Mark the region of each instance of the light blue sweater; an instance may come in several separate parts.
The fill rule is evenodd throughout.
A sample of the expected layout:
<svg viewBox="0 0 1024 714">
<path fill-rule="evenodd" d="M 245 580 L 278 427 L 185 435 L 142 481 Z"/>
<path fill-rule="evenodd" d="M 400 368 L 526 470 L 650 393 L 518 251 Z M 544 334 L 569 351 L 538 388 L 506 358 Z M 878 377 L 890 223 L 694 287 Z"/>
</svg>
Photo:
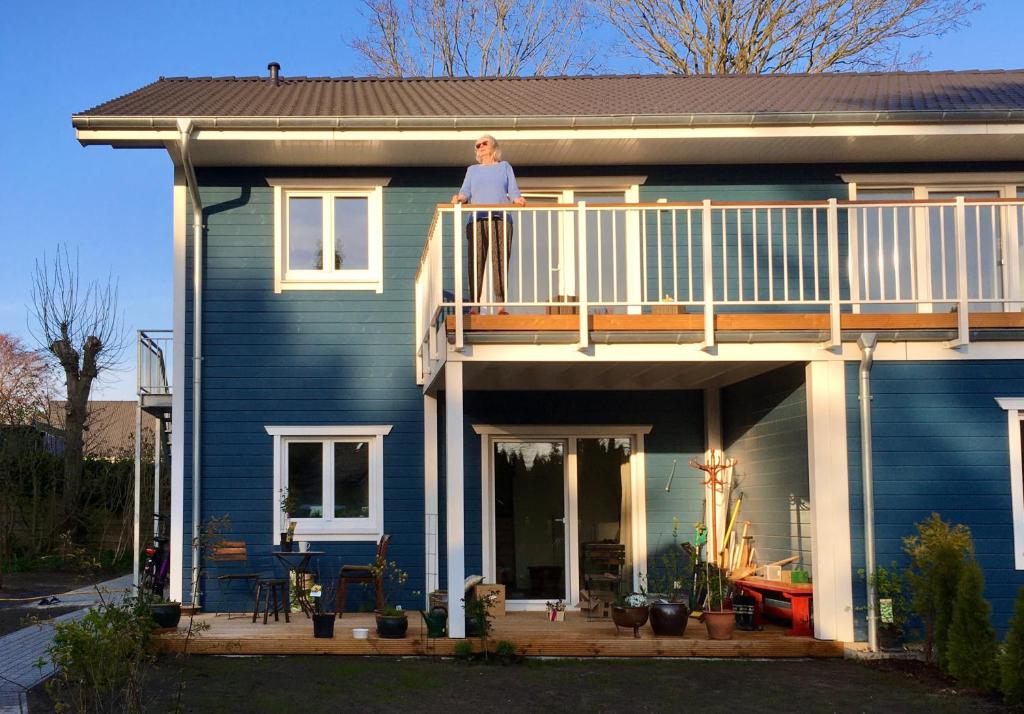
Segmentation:
<svg viewBox="0 0 1024 714">
<path fill-rule="evenodd" d="M 465 179 L 459 193 L 466 198 L 467 202 L 478 204 L 508 204 L 521 196 L 512 167 L 508 162 L 502 161 L 495 164 L 478 164 L 470 166 L 467 171 Z M 486 218 L 486 212 L 479 212 L 478 218 Z"/>
</svg>

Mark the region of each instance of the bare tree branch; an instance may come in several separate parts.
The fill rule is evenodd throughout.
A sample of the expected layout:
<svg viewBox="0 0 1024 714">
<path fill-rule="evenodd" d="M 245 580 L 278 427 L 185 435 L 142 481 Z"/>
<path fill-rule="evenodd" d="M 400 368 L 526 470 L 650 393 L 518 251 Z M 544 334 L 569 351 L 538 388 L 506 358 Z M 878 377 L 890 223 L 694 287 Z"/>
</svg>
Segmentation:
<svg viewBox="0 0 1024 714">
<path fill-rule="evenodd" d="M 900 52 L 900 42 L 930 36 L 939 36 L 967 25 L 967 16 L 982 6 L 975 0 L 595 0 L 608 22 L 618 30 L 633 50 L 663 71 L 685 74 L 820 73 L 825 71 L 909 68 L 921 59 L 919 54 L 912 53 L 908 62 Z"/>
<path fill-rule="evenodd" d="M 596 69 L 596 51 L 588 31 L 594 21 L 586 3 L 559 3 L 554 0 L 363 0 L 363 15 L 367 22 L 366 33 L 348 42 L 362 57 L 370 74 L 394 77 L 425 76 L 484 76 L 555 75 L 579 73 Z"/>
<path fill-rule="evenodd" d="M 80 282 L 78 254 L 72 259 L 65 246 L 59 246 L 52 262 L 45 257 L 35 264 L 31 295 L 32 301 L 30 327 L 44 354 L 62 370 L 65 378 L 66 394 L 64 426 L 65 458 L 63 497 L 65 519 L 73 518 L 80 498 L 84 432 L 88 415 L 87 407 L 93 382 L 107 370 L 117 366 L 126 345 L 126 338 L 123 319 L 119 310 L 117 284 L 110 276 L 105 283 L 93 280 L 83 288 Z"/>
</svg>

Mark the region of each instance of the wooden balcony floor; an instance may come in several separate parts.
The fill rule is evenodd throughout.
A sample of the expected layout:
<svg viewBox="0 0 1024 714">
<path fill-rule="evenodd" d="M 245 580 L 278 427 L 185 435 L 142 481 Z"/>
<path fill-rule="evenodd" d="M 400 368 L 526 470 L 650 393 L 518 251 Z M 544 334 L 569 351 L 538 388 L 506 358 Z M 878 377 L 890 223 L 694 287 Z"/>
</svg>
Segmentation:
<svg viewBox="0 0 1024 714">
<path fill-rule="evenodd" d="M 734 658 L 843 657 L 843 643 L 785 636 L 783 627 L 769 625 L 761 632 L 737 632 L 732 641 L 707 641 L 704 625 L 691 617 L 684 637 L 656 637 L 648 625 L 640 629 L 640 639 L 634 638 L 631 631 L 617 630 L 610 620 L 589 621 L 580 612 L 567 612 L 565 622 L 551 623 L 540 612 L 516 612 L 495 618 L 491 640 L 512 640 L 520 654 L 531 656 L 589 657 L 709 657 Z M 412 612 L 407 638 L 400 640 L 386 640 L 375 637 L 373 614 L 347 613 L 337 622 L 333 639 L 315 639 L 312 634 L 312 623 L 300 613 L 295 614 L 290 623 L 269 621 L 267 625 L 251 622 L 251 617 L 204 614 L 195 616 L 197 622 L 209 623 L 209 628 L 195 636 L 188 645 L 189 652 L 196 654 L 270 655 L 303 654 L 420 656 L 453 656 L 456 640 L 428 638 L 419 614 Z M 163 631 L 157 640 L 160 650 L 181 651 L 185 648 L 185 619 L 176 631 Z M 367 627 L 371 631 L 369 640 L 357 640 L 352 637 L 353 627 Z"/>
</svg>

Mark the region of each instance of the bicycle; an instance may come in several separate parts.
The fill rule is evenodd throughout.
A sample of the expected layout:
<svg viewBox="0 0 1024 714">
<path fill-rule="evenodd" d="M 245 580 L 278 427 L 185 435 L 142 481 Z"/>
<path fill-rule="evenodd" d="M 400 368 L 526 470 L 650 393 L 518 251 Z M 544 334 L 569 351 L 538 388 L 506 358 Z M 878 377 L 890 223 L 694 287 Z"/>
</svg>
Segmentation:
<svg viewBox="0 0 1024 714">
<path fill-rule="evenodd" d="M 140 593 L 151 594 L 163 599 L 165 590 L 169 583 L 170 558 L 169 539 L 166 534 L 165 527 L 166 515 L 154 514 L 159 528 L 154 536 L 153 543 L 144 549 L 145 562 L 141 575 L 139 586 Z"/>
</svg>

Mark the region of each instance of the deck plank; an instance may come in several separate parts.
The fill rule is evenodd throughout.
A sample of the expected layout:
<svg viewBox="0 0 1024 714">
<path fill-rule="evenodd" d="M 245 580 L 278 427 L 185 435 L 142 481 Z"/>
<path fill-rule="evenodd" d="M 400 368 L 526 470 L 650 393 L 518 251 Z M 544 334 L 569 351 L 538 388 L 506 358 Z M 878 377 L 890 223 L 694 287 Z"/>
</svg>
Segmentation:
<svg viewBox="0 0 1024 714">
<path fill-rule="evenodd" d="M 634 638 L 631 631 L 617 630 L 610 620 L 587 621 L 579 612 L 568 612 L 564 622 L 549 623 L 542 613 L 516 612 L 495 619 L 490 641 L 509 640 L 515 644 L 518 653 L 531 656 L 592 657 L 720 657 L 725 658 L 842 657 L 843 643 L 785 636 L 783 627 L 771 626 L 760 632 L 737 632 L 734 641 L 711 641 L 706 639 L 703 624 L 691 618 L 684 637 L 656 637 L 649 627 L 642 628 L 640 639 Z M 368 614 L 348 614 L 336 622 L 335 638 L 313 639 L 311 622 L 298 613 L 290 623 L 270 621 L 265 627 L 260 620 L 255 625 L 247 618 L 205 614 L 196 616 L 198 622 L 210 623 L 208 628 L 187 642 L 187 650 L 192 654 L 238 655 L 329 654 L 334 655 L 453 656 L 457 640 L 429 639 L 417 613 L 410 613 L 409 635 L 403 640 L 383 640 L 375 636 L 373 616 Z M 176 631 L 159 634 L 158 646 L 162 651 L 179 652 L 186 648 L 185 628 L 188 622 L 183 622 Z M 355 627 L 370 628 L 370 640 L 354 640 L 350 630 Z M 471 640 L 478 649 L 480 641 Z"/>
</svg>

